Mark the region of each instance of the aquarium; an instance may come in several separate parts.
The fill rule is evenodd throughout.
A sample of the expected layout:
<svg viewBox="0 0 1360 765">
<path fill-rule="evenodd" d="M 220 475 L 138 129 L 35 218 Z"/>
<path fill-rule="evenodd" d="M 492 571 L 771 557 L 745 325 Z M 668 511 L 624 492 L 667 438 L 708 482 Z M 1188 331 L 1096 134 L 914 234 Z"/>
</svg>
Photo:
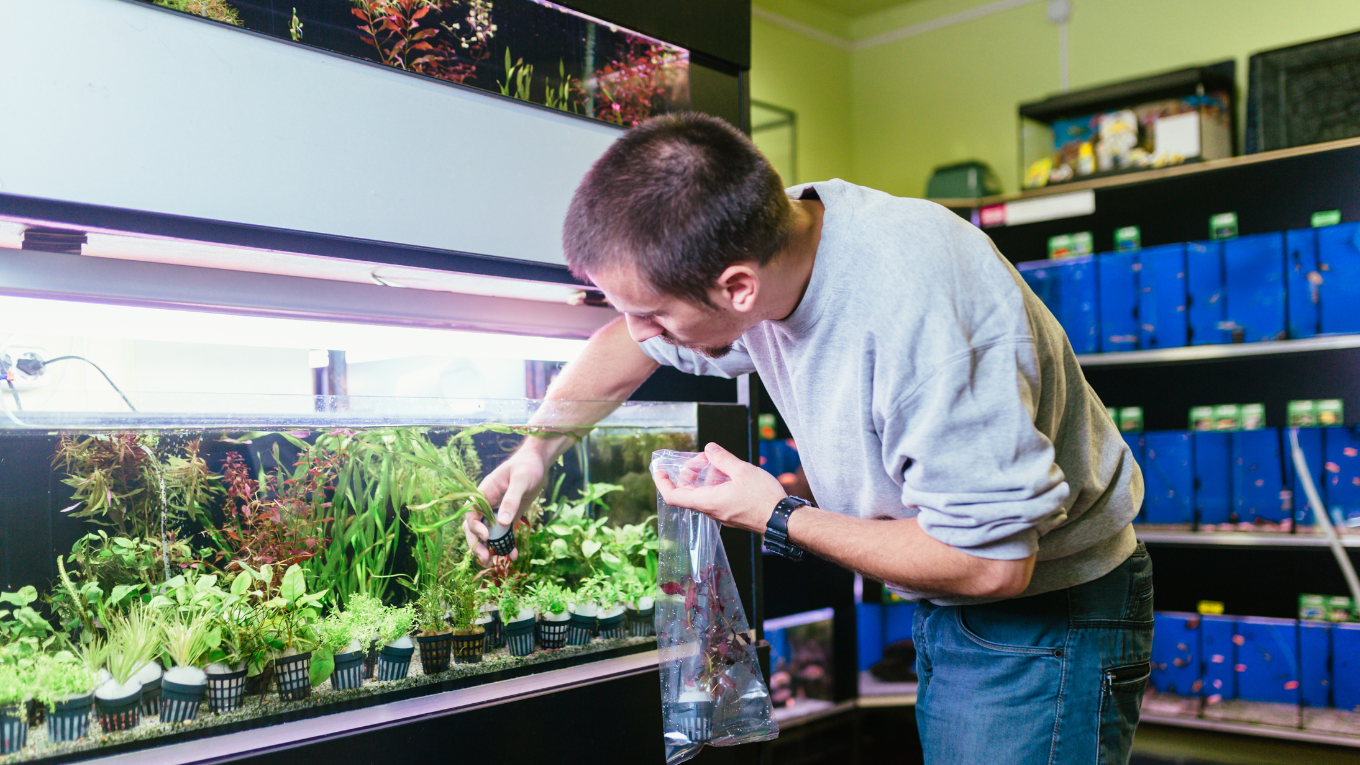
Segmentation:
<svg viewBox="0 0 1360 765">
<path fill-rule="evenodd" d="M 5 402 L 0 420 L 0 572 L 5 578 L 0 618 L 0 762 L 77 760 L 222 734 L 247 735 L 277 723 L 312 718 L 652 650 L 656 557 L 655 492 L 646 469 L 653 449 L 695 450 L 701 404 L 629 402 L 588 428 L 609 404 L 533 400 L 169 393 L 108 390 L 66 410 L 20 410 Z M 526 517 L 508 533 L 516 557 L 497 557 L 485 568 L 467 554 L 463 518 L 492 511 L 478 486 L 526 438 L 562 438 L 571 442 Z"/>
<path fill-rule="evenodd" d="M 305 0 L 290 4 L 254 0 L 154 0 L 153 5 L 446 82 L 480 89 L 553 109 L 628 127 L 656 114 L 689 109 L 688 50 L 632 32 L 543 0 Z"/>
</svg>

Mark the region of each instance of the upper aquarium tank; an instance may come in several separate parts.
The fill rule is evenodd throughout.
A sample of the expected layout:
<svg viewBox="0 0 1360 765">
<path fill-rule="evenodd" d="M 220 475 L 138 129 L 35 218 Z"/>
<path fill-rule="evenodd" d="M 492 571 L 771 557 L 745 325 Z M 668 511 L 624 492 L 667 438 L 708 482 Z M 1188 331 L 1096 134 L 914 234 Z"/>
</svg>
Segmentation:
<svg viewBox="0 0 1360 765">
<path fill-rule="evenodd" d="M 109 379 L 108 388 L 67 409 L 20 408 L 17 394 L 0 408 L 0 510 L 5 591 L 0 597 L 0 740 L 6 761 L 81 759 L 329 714 L 654 648 L 651 613 L 656 567 L 655 489 L 646 469 L 653 449 L 694 450 L 699 404 L 625 403 L 592 429 L 570 427 L 599 415 L 599 403 L 480 399 L 160 393 L 121 390 Z M 483 567 L 469 554 L 462 527 L 465 516 L 492 511 L 477 486 L 526 438 L 569 438 L 571 445 L 545 478 L 540 496 L 513 530 L 513 554 Z"/>
</svg>

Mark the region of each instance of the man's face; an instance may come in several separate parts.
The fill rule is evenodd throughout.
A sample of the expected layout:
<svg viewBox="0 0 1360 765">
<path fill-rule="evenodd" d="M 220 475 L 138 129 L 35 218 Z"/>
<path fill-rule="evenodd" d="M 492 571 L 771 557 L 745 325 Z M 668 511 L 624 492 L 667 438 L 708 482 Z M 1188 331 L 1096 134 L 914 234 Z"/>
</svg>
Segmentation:
<svg viewBox="0 0 1360 765">
<path fill-rule="evenodd" d="M 711 358 L 719 358 L 731 351 L 732 345 L 750 326 L 748 314 L 735 310 L 725 303 L 723 291 L 715 288 L 710 294 L 714 307 L 699 306 L 681 298 L 660 294 L 650 288 L 632 267 L 621 267 L 598 273 L 589 274 L 590 279 L 604 294 L 614 308 L 624 314 L 631 338 L 640 343 L 653 337 L 660 337 L 670 344 L 696 351 Z"/>
</svg>

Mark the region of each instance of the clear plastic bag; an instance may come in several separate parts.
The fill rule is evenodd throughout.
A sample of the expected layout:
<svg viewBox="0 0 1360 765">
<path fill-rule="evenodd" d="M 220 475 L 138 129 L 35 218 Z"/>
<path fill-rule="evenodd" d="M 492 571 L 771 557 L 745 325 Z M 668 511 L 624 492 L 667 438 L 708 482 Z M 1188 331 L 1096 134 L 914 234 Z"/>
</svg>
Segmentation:
<svg viewBox="0 0 1360 765">
<path fill-rule="evenodd" d="M 690 759 L 705 745 L 726 746 L 771 739 L 778 735 L 767 686 L 761 674 L 754 645 L 754 632 L 749 628 L 720 537 L 720 524 L 701 513 L 668 505 L 658 494 L 658 520 L 660 540 L 658 578 L 662 594 L 657 598 L 655 618 L 659 649 L 666 762 L 670 765 Z M 653 453 L 651 473 L 664 472 L 676 486 L 713 486 L 729 481 L 700 454 L 662 450 Z"/>
</svg>

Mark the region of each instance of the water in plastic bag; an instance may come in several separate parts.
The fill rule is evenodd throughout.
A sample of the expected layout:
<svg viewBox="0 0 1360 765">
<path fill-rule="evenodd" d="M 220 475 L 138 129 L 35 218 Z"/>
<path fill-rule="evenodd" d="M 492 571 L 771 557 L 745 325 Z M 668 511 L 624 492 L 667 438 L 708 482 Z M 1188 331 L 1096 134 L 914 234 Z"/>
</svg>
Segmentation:
<svg viewBox="0 0 1360 765">
<path fill-rule="evenodd" d="M 656 601 L 655 621 L 659 647 L 666 762 L 670 765 L 690 759 L 705 745 L 725 746 L 771 739 L 778 735 L 768 688 L 760 672 L 754 644 L 754 632 L 749 628 L 720 538 L 720 523 L 698 512 L 669 505 L 658 495 L 658 520 L 660 540 L 658 579 L 662 593 Z M 661 450 L 653 453 L 651 473 L 664 472 L 676 486 L 714 486 L 730 480 L 715 469 L 702 454 Z"/>
</svg>

